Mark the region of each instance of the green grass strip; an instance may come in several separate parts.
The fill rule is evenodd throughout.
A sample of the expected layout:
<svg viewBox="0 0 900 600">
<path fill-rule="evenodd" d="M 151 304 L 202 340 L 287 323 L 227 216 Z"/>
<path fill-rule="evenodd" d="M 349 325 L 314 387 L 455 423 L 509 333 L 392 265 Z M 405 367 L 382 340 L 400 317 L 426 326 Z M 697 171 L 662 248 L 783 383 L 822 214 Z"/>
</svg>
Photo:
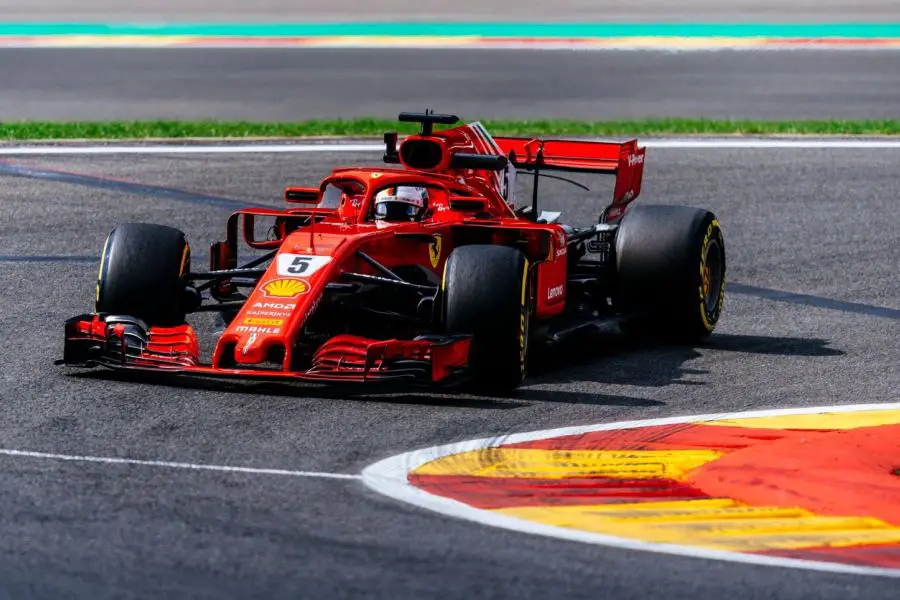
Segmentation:
<svg viewBox="0 0 900 600">
<path fill-rule="evenodd" d="M 711 22 L 691 23 L 584 23 L 562 22 L 549 23 L 531 22 L 379 22 L 361 21 L 341 23 L 118 23 L 64 23 L 56 22 L 34 23 L 0 23 L 0 36 L 59 36 L 86 35 L 251 37 L 410 36 L 472 36 L 494 38 L 609 38 L 639 36 L 658 37 L 717 37 L 814 38 L 850 38 L 861 39 L 900 38 L 900 22 L 874 23 L 718 23 Z"/>
<path fill-rule="evenodd" d="M 387 131 L 414 133 L 417 129 L 414 124 L 403 124 L 391 119 L 361 118 L 357 119 L 311 120 L 295 122 L 180 121 L 48 122 L 44 121 L 0 122 L 0 140 L 119 139 L 182 138 L 281 138 L 329 136 L 376 137 Z M 559 120 L 482 120 L 490 132 L 500 135 L 542 136 L 679 135 L 813 135 L 880 136 L 900 134 L 900 120 L 786 120 L 776 121 L 667 118 L 655 119 L 607 121 Z"/>
</svg>

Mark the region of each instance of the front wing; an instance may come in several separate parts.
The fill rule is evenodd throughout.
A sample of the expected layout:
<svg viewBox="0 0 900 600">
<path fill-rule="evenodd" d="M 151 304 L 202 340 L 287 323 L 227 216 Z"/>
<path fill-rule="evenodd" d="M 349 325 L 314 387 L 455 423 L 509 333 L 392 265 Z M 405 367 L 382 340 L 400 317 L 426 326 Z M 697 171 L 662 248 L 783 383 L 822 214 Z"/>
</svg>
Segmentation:
<svg viewBox="0 0 900 600">
<path fill-rule="evenodd" d="M 188 324 L 172 327 L 148 326 L 139 319 L 125 316 L 85 314 L 68 320 L 65 325 L 64 357 L 56 363 L 74 367 L 101 367 L 210 376 L 295 380 L 321 382 L 363 382 L 397 380 L 413 380 L 428 383 L 449 383 L 464 375 L 468 362 L 471 338 L 467 336 L 421 336 L 412 340 L 378 340 L 350 335 L 337 335 L 326 342 L 314 353 L 308 370 L 291 370 L 280 364 L 254 365 L 250 368 L 222 368 L 201 362 L 200 348 L 193 328 Z"/>
</svg>

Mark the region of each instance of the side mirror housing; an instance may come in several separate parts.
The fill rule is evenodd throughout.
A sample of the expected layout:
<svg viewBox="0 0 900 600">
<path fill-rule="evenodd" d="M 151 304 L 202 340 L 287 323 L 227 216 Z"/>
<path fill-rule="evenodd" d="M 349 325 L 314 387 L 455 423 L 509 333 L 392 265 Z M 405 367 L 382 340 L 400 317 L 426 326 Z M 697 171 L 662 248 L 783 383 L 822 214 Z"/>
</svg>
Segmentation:
<svg viewBox="0 0 900 600">
<path fill-rule="evenodd" d="M 284 198 L 287 203 L 304 204 L 311 204 L 315 205 L 319 203 L 321 198 L 319 188 L 297 187 L 291 187 L 285 188 Z"/>
</svg>

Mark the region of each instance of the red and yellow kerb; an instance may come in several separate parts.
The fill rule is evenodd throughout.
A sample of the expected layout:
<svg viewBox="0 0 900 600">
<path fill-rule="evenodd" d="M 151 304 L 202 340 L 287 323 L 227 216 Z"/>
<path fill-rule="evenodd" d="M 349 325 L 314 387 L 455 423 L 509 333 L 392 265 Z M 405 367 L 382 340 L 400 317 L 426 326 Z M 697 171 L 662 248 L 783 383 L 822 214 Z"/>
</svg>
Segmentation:
<svg viewBox="0 0 900 600">
<path fill-rule="evenodd" d="M 865 411 L 744 418 L 609 430 L 545 439 L 454 454 L 426 463 L 409 473 L 408 482 L 423 491 L 465 503 L 472 507 L 542 524 L 655 543 L 864 566 L 900 568 L 900 410 L 869 410 Z"/>
</svg>

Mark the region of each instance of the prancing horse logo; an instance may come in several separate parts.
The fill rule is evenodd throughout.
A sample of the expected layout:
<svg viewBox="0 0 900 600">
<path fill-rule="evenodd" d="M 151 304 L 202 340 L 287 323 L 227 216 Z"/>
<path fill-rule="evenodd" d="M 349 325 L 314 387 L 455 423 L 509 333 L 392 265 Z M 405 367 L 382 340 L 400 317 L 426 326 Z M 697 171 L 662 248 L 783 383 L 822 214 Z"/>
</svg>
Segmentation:
<svg viewBox="0 0 900 600">
<path fill-rule="evenodd" d="M 437 268 L 439 264 L 441 255 L 442 245 L 442 236 L 439 234 L 435 234 L 432 241 L 429 245 L 429 256 L 432 267 Z"/>
</svg>

